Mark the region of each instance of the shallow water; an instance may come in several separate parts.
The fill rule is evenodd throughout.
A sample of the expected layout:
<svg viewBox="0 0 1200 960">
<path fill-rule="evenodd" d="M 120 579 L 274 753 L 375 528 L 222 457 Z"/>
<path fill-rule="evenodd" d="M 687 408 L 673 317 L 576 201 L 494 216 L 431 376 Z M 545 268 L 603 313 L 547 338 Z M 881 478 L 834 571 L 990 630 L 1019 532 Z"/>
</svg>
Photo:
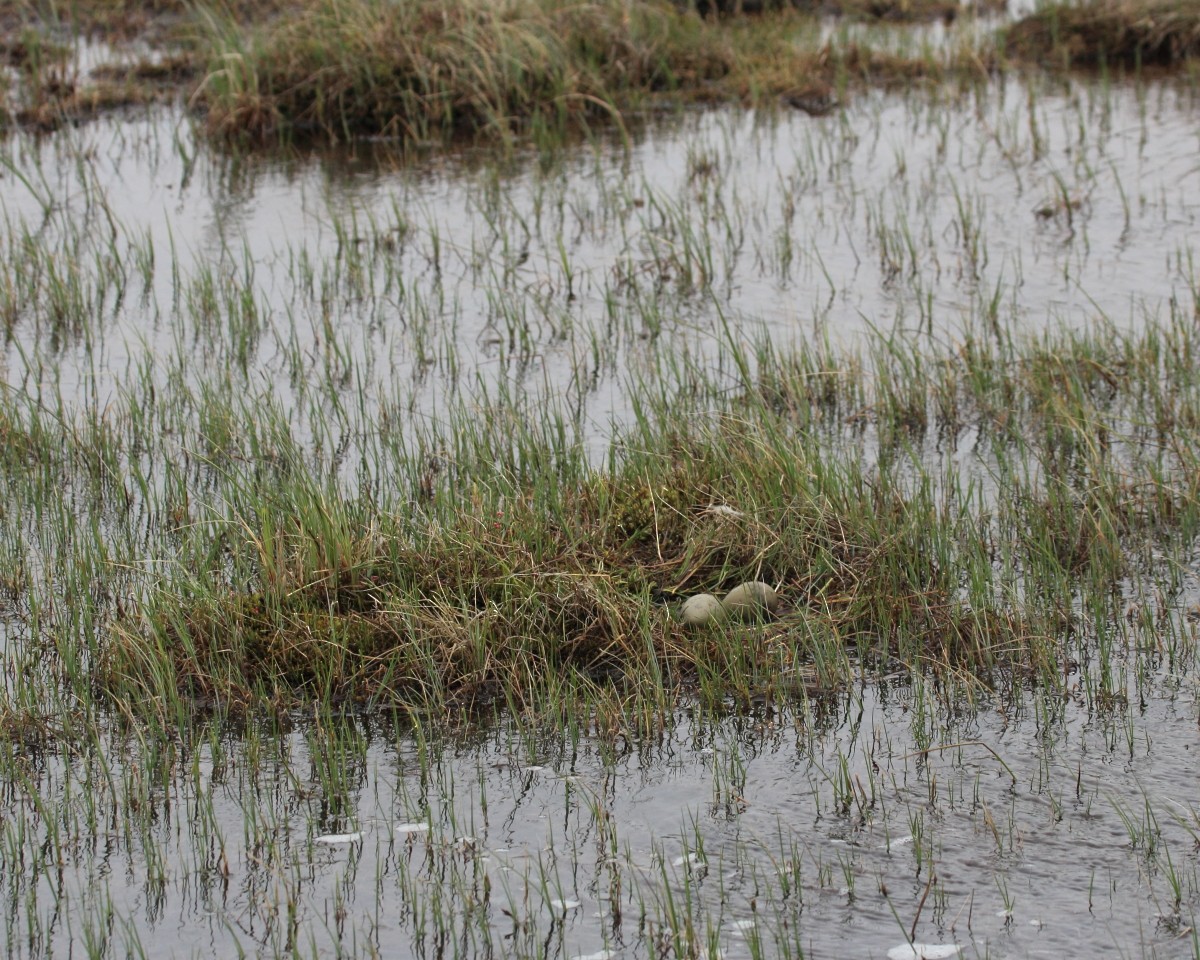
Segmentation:
<svg viewBox="0 0 1200 960">
<path fill-rule="evenodd" d="M 1192 915 L 1198 896 L 1196 787 L 1191 754 L 1199 748 L 1194 678 L 1188 676 L 1123 715 L 1089 716 L 1077 705 L 1030 697 L 1025 702 L 946 706 L 933 691 L 896 683 L 825 701 L 791 714 L 703 722 L 682 714 L 654 741 L 538 738 L 503 727 L 474 742 L 421 746 L 352 719 L 326 733 L 252 734 L 254 762 L 241 739 L 213 740 L 157 776 L 141 751 L 109 744 L 110 777 L 91 759 L 48 763 L 29 771 L 39 804 L 9 793 L 2 805 L 7 954 L 13 956 L 69 955 L 91 941 L 112 955 L 227 955 L 542 956 L 723 956 L 883 957 L 914 929 L 917 942 L 960 944 L 966 956 L 1019 957 L 1106 955 L 1193 957 Z M 337 736 L 340 761 L 321 749 Z M 71 836 L 91 816 L 94 829 Z"/>
<path fill-rule="evenodd" d="M 83 316 L 69 325 L 33 321 L 28 300 L 10 304 L 12 337 L 0 358 L 10 383 L 46 376 L 46 352 L 61 390 L 104 406 L 135 373 L 159 384 L 233 377 L 249 394 L 273 399 L 290 412 L 301 438 L 316 431 L 298 397 L 304 382 L 373 410 L 392 407 L 435 419 L 447 398 L 525 394 L 574 410 L 586 441 L 599 452 L 629 414 L 621 383 L 666 355 L 714 358 L 728 341 L 767 336 L 781 345 L 822 340 L 845 343 L 874 330 L 927 338 L 944 346 L 967 336 L 1005 336 L 1055 326 L 1083 327 L 1102 317 L 1124 328 L 1164 315 L 1169 304 L 1193 299 L 1200 186 L 1194 92 L 1166 85 L 1122 86 L 1075 82 L 1039 89 L 1004 80 L 960 96 L 864 94 L 826 119 L 793 112 L 769 117 L 733 110 L 698 113 L 648 128 L 625 148 L 607 138 L 549 160 L 520 155 L 498 169 L 480 157 L 400 159 L 385 144 L 310 158 L 225 157 L 205 149 L 179 114 L 105 120 L 46 139 L 10 138 L 3 149 L 26 183 L 8 175 L 2 210 L 16 271 L 20 253 L 43 248 L 61 272 L 85 279 Z M 240 315 L 213 326 L 210 303 Z"/>
</svg>

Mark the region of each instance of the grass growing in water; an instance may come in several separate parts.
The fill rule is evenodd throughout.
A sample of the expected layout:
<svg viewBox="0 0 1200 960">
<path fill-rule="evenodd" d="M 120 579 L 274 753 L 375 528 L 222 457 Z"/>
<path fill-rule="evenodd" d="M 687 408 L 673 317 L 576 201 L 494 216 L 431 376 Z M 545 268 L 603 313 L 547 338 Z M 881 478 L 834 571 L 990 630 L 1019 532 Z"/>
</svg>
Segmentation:
<svg viewBox="0 0 1200 960">
<path fill-rule="evenodd" d="M 217 532 L 208 552 L 233 551 L 248 587 L 232 590 L 207 579 L 168 582 L 149 597 L 139 616 L 119 621 L 104 652 L 106 683 L 119 697 L 177 691 L 222 700 L 328 697 L 379 698 L 435 709 L 493 703 L 529 708 L 565 674 L 583 687 L 598 683 L 663 702 L 686 689 L 714 699 L 784 695 L 800 686 L 847 680 L 852 664 L 968 671 L 985 682 L 1012 673 L 1060 683 L 1073 638 L 1122 616 L 1119 587 L 1146 576 L 1169 598 L 1175 573 L 1154 556 L 1177 556 L 1196 533 L 1200 450 L 1177 425 L 1200 422 L 1193 327 L 1184 320 L 1127 337 L 1108 331 L 1000 347 L 974 340 L 939 360 L 886 341 L 869 357 L 783 357 L 766 347 L 737 354 L 738 388 L 732 399 L 714 371 L 663 366 L 638 386 L 639 424 L 615 446 L 608 467 L 596 470 L 563 432 L 502 410 L 454 419 L 441 473 L 416 460 L 410 466 L 421 503 L 401 513 L 380 513 L 370 501 L 346 501 L 301 463 L 242 480 L 243 504 Z M 786 606 L 777 621 L 689 633 L 669 611 L 683 595 L 724 590 L 751 577 L 779 584 Z M 968 429 L 977 432 L 978 469 L 963 469 L 944 450 Z"/>
</svg>

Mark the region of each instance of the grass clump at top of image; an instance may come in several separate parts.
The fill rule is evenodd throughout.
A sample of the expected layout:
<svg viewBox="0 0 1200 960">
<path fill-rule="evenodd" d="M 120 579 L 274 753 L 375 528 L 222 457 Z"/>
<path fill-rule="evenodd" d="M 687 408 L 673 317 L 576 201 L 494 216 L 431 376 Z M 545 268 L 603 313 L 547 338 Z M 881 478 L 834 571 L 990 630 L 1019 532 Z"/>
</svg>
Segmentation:
<svg viewBox="0 0 1200 960">
<path fill-rule="evenodd" d="M 676 100 L 771 100 L 855 79 L 906 80 L 949 72 L 940 55 L 926 49 L 896 54 L 858 43 L 830 42 L 814 15 L 786 9 L 757 17 L 709 18 L 665 0 L 568 2 L 560 0 L 418 0 L 402 4 L 373 0 L 298 0 L 288 14 L 251 27 L 230 16 L 208 16 L 201 43 L 210 67 L 194 98 L 214 133 L 251 140 L 285 133 L 345 139 L 364 134 L 422 141 L 452 132 L 499 134 L 619 114 L 658 105 L 665 94 Z M 962 57 L 962 70 L 979 75 L 981 59 L 975 51 Z"/>
<path fill-rule="evenodd" d="M 685 17 L 668 4 L 600 1 L 567 4 L 553 0 L 460 0 L 389 3 L 378 0 L 301 0 L 289 14 L 260 27 L 249 27 L 230 18 L 211 17 L 207 40 L 211 68 L 198 94 L 213 130 L 238 137 L 311 132 L 341 138 L 368 134 L 424 140 L 447 131 L 485 131 L 506 134 L 514 123 L 610 112 L 634 93 L 696 87 L 730 72 L 730 50 L 698 17 Z"/>
<path fill-rule="evenodd" d="M 1006 50 L 1010 57 L 1051 65 L 1093 67 L 1110 66 L 1174 66 L 1200 57 L 1200 5 L 1192 0 L 1093 0 L 1086 2 L 1067 0 L 1043 5 L 1011 27 L 1007 33 Z"/>
<path fill-rule="evenodd" d="M 379 0 L 295 0 L 286 14 L 253 22 L 234 13 L 204 13 L 195 48 L 208 66 L 190 101 L 202 109 L 210 131 L 242 141 L 294 135 L 343 140 L 365 135 L 424 142 L 455 132 L 496 136 L 615 118 L 670 103 L 738 101 L 750 104 L 790 104 L 821 114 L 850 86 L 975 81 L 991 75 L 1008 63 L 1034 62 L 1052 69 L 1105 62 L 1179 64 L 1196 55 L 1199 12 L 1183 0 L 1112 0 L 1047 6 L 1000 32 L 954 34 L 934 43 L 898 29 L 886 35 L 828 29 L 827 16 L 896 22 L 955 18 L 964 9 L 957 3 L 770 4 L 752 15 L 741 5 L 612 0 L 566 3 L 561 0 L 418 0 L 400 5 Z M 973 16 L 993 9 L 973 5 Z"/>
<path fill-rule="evenodd" d="M 818 115 L 829 111 L 853 85 L 906 85 L 917 81 L 970 83 L 1011 64 L 1032 63 L 1052 69 L 1111 64 L 1177 66 L 1195 58 L 1200 47 L 1200 12 L 1188 0 L 1099 0 L 1048 4 L 1007 28 L 953 34 L 936 41 L 896 28 L 887 33 L 828 28 L 828 19 L 908 23 L 995 12 L 993 4 L 963 6 L 955 0 L 845 0 L 839 3 L 685 3 L 668 0 L 409 0 L 227 0 L 210 4 L 177 0 L 7 4 L 0 1 L 0 21 L 13 39 L 1 52 L 19 68 L 2 106 L 10 123 L 46 129 L 116 107 L 183 96 L 215 135 L 249 143 L 293 137 L 342 141 L 369 135 L 425 144 L 458 134 L 503 137 L 617 119 L 661 106 L 713 101 L 792 105 Z M 38 56 L 79 36 L 99 36 L 116 45 L 135 38 L 158 51 L 82 72 L 73 62 Z"/>
<path fill-rule="evenodd" d="M 1123 337 L 1109 331 L 1000 348 L 974 340 L 941 359 L 885 343 L 866 364 L 851 356 L 779 356 L 766 347 L 744 356 L 736 393 L 702 370 L 665 370 L 636 388 L 641 416 L 600 469 L 537 413 L 494 410 L 456 420 L 438 469 L 413 461 L 414 507 L 383 512 L 368 498 L 346 500 L 303 465 L 244 483 L 235 518 L 212 526 L 210 553 L 249 576 L 224 585 L 198 564 L 194 582 L 181 575 L 164 582 L 114 628 L 100 653 L 104 686 L 117 699 L 154 704 L 169 694 L 223 702 L 367 699 L 441 710 L 501 704 L 531 709 L 549 685 L 569 682 L 664 700 L 685 691 L 737 701 L 844 683 L 859 670 L 930 669 L 993 683 L 1003 676 L 1059 684 L 1091 636 L 1121 616 L 1120 593 L 1145 577 L 1168 605 L 1179 590 L 1179 563 L 1200 528 L 1200 446 L 1182 425 L 1200 423 L 1193 330 L 1184 325 Z M 755 579 L 778 586 L 783 606 L 766 622 L 687 630 L 677 615 L 681 599 Z M 968 461 L 943 451 L 968 428 L 979 437 Z"/>
<path fill-rule="evenodd" d="M 423 142 L 461 133 L 496 135 L 618 116 L 674 101 L 740 100 L 758 103 L 802 95 L 802 103 L 833 101 L 828 88 L 854 80 L 888 83 L 960 73 L 978 76 L 992 58 L 978 50 L 936 50 L 916 42 L 899 51 L 859 38 L 849 41 L 828 37 L 823 18 L 833 15 L 854 19 L 902 22 L 954 18 L 963 9 L 957 0 L 849 0 L 837 6 L 778 4 L 752 15 L 727 16 L 711 6 L 661 0 L 410 0 L 222 0 L 213 4 L 172 0 L 17 4 L 0 2 L 0 23 L 9 24 L 8 33 L 58 42 L 85 35 L 117 44 L 137 39 L 164 54 L 108 64 L 96 76 L 34 75 L 9 96 L 8 116 L 20 124 L 46 128 L 114 106 L 162 99 L 172 89 L 201 111 L 210 130 L 249 143 L 283 135 L 343 140 L 361 135 Z"/>
</svg>

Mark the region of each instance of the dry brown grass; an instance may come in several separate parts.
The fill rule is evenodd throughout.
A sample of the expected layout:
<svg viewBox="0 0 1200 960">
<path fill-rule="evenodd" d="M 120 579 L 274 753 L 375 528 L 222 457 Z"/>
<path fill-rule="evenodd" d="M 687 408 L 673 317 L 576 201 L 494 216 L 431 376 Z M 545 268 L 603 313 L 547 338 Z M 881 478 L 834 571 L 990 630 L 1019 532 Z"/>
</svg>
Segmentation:
<svg viewBox="0 0 1200 960">
<path fill-rule="evenodd" d="M 366 135 L 425 142 L 459 134 L 501 137 L 610 120 L 669 102 L 782 103 L 819 116 L 836 108 L 853 87 L 977 81 L 994 73 L 1002 63 L 993 40 L 935 49 L 826 38 L 813 14 L 899 21 L 951 19 L 961 11 L 957 0 L 796 0 L 740 5 L 755 16 L 720 15 L 712 5 L 655 0 L 408 0 L 224 0 L 208 7 L 181 0 L 79 0 L 68 7 L 45 0 L 0 0 L 1 54 L 17 69 L 6 95 L 8 120 L 45 129 L 119 106 L 184 95 L 216 136 L 252 143 L 285 137 L 343 140 Z M 1009 60 L 1054 68 L 1111 64 L 1180 64 L 1200 53 L 1200 4 L 1191 0 L 1099 0 L 1048 7 L 1012 26 L 1002 37 Z M 118 40 L 135 36 L 170 47 L 169 66 L 113 70 L 81 81 L 58 61 L 64 28 Z"/>
<path fill-rule="evenodd" d="M 385 3 L 378 0 L 300 0 L 288 15 L 264 28 L 243 29 L 231 20 L 214 21 L 208 37 L 212 68 L 196 97 L 206 108 L 210 128 L 218 134 L 257 138 L 285 131 L 344 137 L 358 133 L 424 139 L 443 131 L 482 130 L 500 134 L 532 122 L 557 122 L 566 117 L 613 113 L 635 96 L 701 86 L 729 72 L 733 55 L 721 35 L 695 18 L 683 17 L 667 4 L 530 0 Z"/>
<path fill-rule="evenodd" d="M 825 38 L 812 15 L 790 9 L 757 17 L 703 18 L 660 0 L 631 5 L 617 0 L 565 4 L 558 0 L 415 2 L 401 6 L 374 0 L 301 0 L 294 15 L 248 31 L 230 21 L 214 22 L 208 40 L 210 71 L 193 100 L 204 108 L 210 130 L 221 136 L 253 140 L 285 134 L 340 139 L 364 134 L 425 141 L 452 132 L 506 136 L 533 127 L 552 127 L 627 114 L 668 101 L 783 102 L 820 115 L 837 105 L 833 91 L 849 83 L 886 84 L 986 75 L 994 58 L 973 48 L 938 51 L 913 45 L 910 53 L 872 48 L 866 41 L 843 45 Z"/>
<path fill-rule="evenodd" d="M 118 626 L 108 650 L 105 673 L 114 688 L 164 669 L 189 696 L 223 701 L 327 695 L 439 704 L 525 703 L 557 675 L 614 683 L 629 690 L 651 681 L 695 687 L 707 676 L 723 676 L 720 695 L 750 695 L 760 665 L 778 676 L 801 663 L 812 632 L 875 657 L 900 650 L 956 661 L 987 655 L 995 644 L 1014 646 L 1025 626 L 998 614 L 971 611 L 952 598 L 954 586 L 939 568 L 925 539 L 934 526 L 933 505 L 862 486 L 825 498 L 802 496 L 779 477 L 777 463 L 731 422 L 730 432 L 705 444 L 676 438 L 682 446 L 655 477 L 636 469 L 590 479 L 566 497 L 571 512 L 550 516 L 535 497 L 511 503 L 500 518 L 467 510 L 423 544 L 401 547 L 372 533 L 346 553 L 356 558 L 336 572 L 311 566 L 312 547 L 298 527 L 286 552 L 296 562 L 254 594 L 214 595 L 190 605 L 176 598 Z M 772 623 L 689 632 L 670 611 L 682 597 L 707 590 L 721 593 L 753 577 L 780 584 L 787 602 Z M 715 488 L 762 498 L 761 508 L 733 518 L 710 512 Z M 731 672 L 730 658 L 746 660 Z"/>
<path fill-rule="evenodd" d="M 1020 60 L 1066 66 L 1139 65 L 1173 66 L 1200 56 L 1200 4 L 1194 0 L 1094 0 L 1084 3 L 1060 3 L 1046 7 L 1022 19 L 1007 32 L 1006 50 L 1009 56 Z"/>
</svg>

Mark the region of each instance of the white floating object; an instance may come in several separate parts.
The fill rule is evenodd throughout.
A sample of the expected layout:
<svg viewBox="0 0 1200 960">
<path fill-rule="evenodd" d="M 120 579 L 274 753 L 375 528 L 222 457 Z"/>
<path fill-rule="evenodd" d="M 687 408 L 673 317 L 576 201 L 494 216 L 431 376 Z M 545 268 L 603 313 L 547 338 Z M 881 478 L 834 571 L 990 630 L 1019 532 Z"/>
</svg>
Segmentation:
<svg viewBox="0 0 1200 960">
<path fill-rule="evenodd" d="M 689 853 L 688 855 L 676 857 L 673 861 L 673 866 L 681 866 L 686 865 L 691 866 L 695 866 L 703 864 L 703 860 L 697 853 Z"/>
<path fill-rule="evenodd" d="M 778 596 L 775 591 L 769 584 L 759 581 L 751 581 L 740 584 L 728 593 L 723 602 L 724 608 L 729 615 L 746 617 L 758 615 L 764 612 L 773 612 L 779 604 Z"/>
<path fill-rule="evenodd" d="M 686 625 L 696 626 L 710 623 L 719 622 L 725 618 L 726 610 L 721 601 L 711 594 L 702 593 L 689 598 L 683 605 L 681 611 L 681 618 Z"/>
<path fill-rule="evenodd" d="M 617 955 L 614 951 L 607 949 L 602 950 L 589 954 L 581 954 L 571 957 L 571 960 L 610 960 Z"/>
<path fill-rule="evenodd" d="M 549 902 L 550 907 L 556 910 L 569 911 L 579 908 L 581 904 L 580 900 L 570 899 L 554 899 Z"/>
<path fill-rule="evenodd" d="M 362 839 L 362 832 L 352 832 L 354 833 L 324 835 L 314 839 L 314 843 L 319 844 L 332 846 L 349 844 L 357 842 Z"/>
<path fill-rule="evenodd" d="M 734 935 L 745 938 L 747 934 L 753 932 L 756 928 L 758 922 L 754 919 L 745 918 L 732 921 L 731 926 L 731 931 Z"/>
<path fill-rule="evenodd" d="M 960 955 L 962 948 L 956 944 L 927 944 L 916 942 L 910 944 L 904 944 L 891 948 L 887 953 L 888 960 L 947 960 Z"/>
<path fill-rule="evenodd" d="M 888 841 L 884 848 L 889 851 L 898 847 L 904 846 L 913 842 L 915 838 L 911 835 L 909 835 Z"/>
<path fill-rule="evenodd" d="M 530 765 L 523 768 L 523 771 L 527 773 L 544 771 L 546 768 L 541 765 Z"/>
<path fill-rule="evenodd" d="M 417 833 L 428 832 L 430 828 L 428 823 L 424 822 L 412 822 L 398 825 L 394 828 L 397 834 L 413 834 Z"/>
</svg>

